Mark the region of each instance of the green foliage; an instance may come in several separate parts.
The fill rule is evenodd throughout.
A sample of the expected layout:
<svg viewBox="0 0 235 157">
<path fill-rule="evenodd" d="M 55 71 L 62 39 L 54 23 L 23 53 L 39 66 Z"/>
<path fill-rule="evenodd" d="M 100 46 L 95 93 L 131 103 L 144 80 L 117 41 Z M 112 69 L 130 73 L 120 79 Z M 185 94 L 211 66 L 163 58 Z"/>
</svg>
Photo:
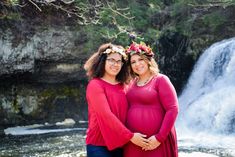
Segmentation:
<svg viewBox="0 0 235 157">
<path fill-rule="evenodd" d="M 11 7 L 15 7 L 14 6 L 19 4 L 19 0 L 6 0 L 0 3 L 0 20 L 2 19 L 15 20 L 19 20 L 21 17 L 20 13 L 15 11 L 16 10 L 11 10 Z"/>
<path fill-rule="evenodd" d="M 115 4 L 116 3 L 108 3 L 106 7 L 103 8 L 99 15 L 100 15 L 100 24 L 102 25 L 96 25 L 95 27 L 97 28 L 95 33 L 97 34 L 97 38 L 101 39 L 101 41 L 113 42 L 118 43 L 123 43 L 123 41 L 127 41 L 128 39 L 127 33 L 128 28 L 130 23 L 131 16 L 129 12 L 129 8 L 125 6 L 125 8 L 121 7 L 119 3 Z M 123 39 L 126 38 L 127 38 L 127 39 Z"/>
<path fill-rule="evenodd" d="M 132 42 L 129 38 L 131 38 L 128 36 L 132 33 L 135 37 L 134 41 L 137 42 L 143 41 L 151 43 L 152 42 L 156 40 L 159 36 L 159 31 L 151 27 L 151 17 L 155 15 L 156 13 L 160 11 L 162 6 L 163 6 L 162 2 L 158 0 L 147 0 L 149 1 L 142 2 L 142 3 L 134 1 L 133 1 L 129 3 L 130 11 L 131 14 L 134 18 L 129 21 L 129 26 L 122 26 L 129 32 L 124 32 L 122 35 L 122 42 L 120 43 L 128 43 L 128 44 Z"/>
<path fill-rule="evenodd" d="M 96 48 L 102 43 L 106 42 L 107 41 L 103 39 L 101 31 L 103 27 L 99 25 L 86 25 L 88 26 L 84 26 L 82 30 L 79 30 L 85 32 L 87 40 L 88 39 L 90 39 L 86 41 L 83 45 L 83 52 L 86 53 L 93 53 L 95 48 Z"/>
<path fill-rule="evenodd" d="M 150 15 L 155 14 L 153 13 L 160 11 L 163 7 L 164 9 L 164 3 L 163 5 L 162 0 L 149 0 L 147 1 L 149 8 L 148 6 L 147 13 L 148 14 Z"/>
<path fill-rule="evenodd" d="M 177 22 L 176 28 L 177 32 L 179 32 L 184 35 L 190 37 L 192 34 L 192 28 L 194 20 L 190 17 L 188 17 L 188 19 L 183 20 L 178 23 Z"/>
<path fill-rule="evenodd" d="M 136 17 L 132 20 L 133 26 L 136 28 L 134 29 L 141 30 L 145 30 L 149 23 L 149 17 L 146 11 L 147 10 L 146 6 L 142 6 L 135 3 L 131 6 L 131 12 L 134 17 Z"/>
<path fill-rule="evenodd" d="M 178 3 L 192 5 L 208 5 L 216 3 L 219 3 L 223 5 L 224 4 L 228 4 L 230 5 L 235 4 L 235 0 L 215 0 L 217 1 L 213 0 L 176 0 L 176 3 Z"/>
<path fill-rule="evenodd" d="M 120 34 L 117 39 L 114 40 L 114 43 L 122 45 L 125 47 L 131 43 L 130 39 L 129 38 L 128 34 L 124 33 L 122 34 Z"/>
<path fill-rule="evenodd" d="M 206 3 L 208 1 L 206 0 L 176 0 L 176 3 L 187 4 L 193 5 Z"/>
<path fill-rule="evenodd" d="M 201 8 L 202 10 L 208 8 L 213 7 L 213 5 L 225 7 L 234 3 L 235 5 L 235 0 L 219 0 L 215 2 L 216 1 L 210 0 L 177 0 L 175 4 L 172 5 L 170 9 L 171 11 L 171 18 L 176 20 L 172 20 L 171 24 L 169 24 L 167 30 L 173 29 L 178 32 L 179 32 L 184 35 L 190 37 L 192 34 L 192 28 L 194 24 L 196 18 L 192 18 L 192 10 L 195 10 L 194 7 Z M 212 31 L 214 31 L 220 27 L 226 20 L 226 19 L 221 13 L 217 12 L 213 12 L 202 17 L 203 24 L 201 26 L 205 27 L 209 27 Z M 196 12 L 195 15 L 197 14 Z"/>
<path fill-rule="evenodd" d="M 10 0 L 11 4 L 15 5 L 18 4 L 19 4 L 19 0 Z"/>
<path fill-rule="evenodd" d="M 157 30 L 158 29 L 148 28 L 144 34 L 143 35 L 143 41 L 147 42 L 148 43 L 152 43 L 158 39 L 159 39 L 159 38 L 161 35 L 161 31 Z"/>
<path fill-rule="evenodd" d="M 155 44 L 161 35 L 161 31 L 148 27 L 150 28 L 146 28 L 148 29 L 142 33 L 144 34 L 138 35 L 136 35 L 136 37 L 133 41 L 138 43 L 143 42 L 144 42 L 151 47 L 156 54 L 157 54 L 158 50 L 158 49 Z M 132 41 L 129 40 L 129 45 Z"/>
<path fill-rule="evenodd" d="M 145 41 L 149 43 L 156 41 L 160 36 L 160 31 L 151 27 L 151 21 L 150 23 L 151 16 L 160 11 L 163 5 L 160 1 L 150 0 L 143 4 L 145 5 L 132 1 L 128 1 L 130 4 L 122 6 L 121 2 L 115 4 L 113 3 L 109 3 L 108 6 L 103 8 L 99 15 L 101 17 L 100 21 L 100 25 L 90 26 L 86 26 L 86 30 L 89 40 L 85 47 L 88 50 L 89 45 L 94 47 L 94 44 L 97 45 L 102 43 L 96 43 L 101 41 L 104 42 L 111 42 L 125 46 L 131 43 L 130 34 L 136 34 L 135 41 Z M 117 7 L 123 9 L 121 13 L 124 13 L 121 15 L 116 10 L 120 11 Z M 126 17 L 122 16 L 126 14 Z"/>
<path fill-rule="evenodd" d="M 193 18 L 191 16 L 190 11 L 192 6 L 188 5 L 188 3 L 187 3 L 190 0 L 180 1 L 171 6 L 170 13 L 171 18 L 174 19 L 167 27 L 161 31 L 167 32 L 165 31 L 179 32 L 184 35 L 187 36 L 191 36 L 192 32 Z"/>
<path fill-rule="evenodd" d="M 161 10 L 165 5 L 159 0 L 149 0 L 141 2 L 120 0 L 122 1 L 116 1 L 108 2 L 104 3 L 102 8 L 99 13 L 100 20 L 98 25 L 85 26 L 85 30 L 89 39 L 89 41 L 84 44 L 84 51 L 88 52 L 90 46 L 94 48 L 94 44 L 97 46 L 103 42 L 112 42 L 117 44 L 126 45 L 131 42 L 129 37 L 132 32 L 137 34 L 137 40 L 145 40 L 152 41 L 156 40 L 159 36 L 159 31 L 151 28 L 151 17 Z M 80 0 L 77 0 L 76 3 L 79 4 Z"/>
<path fill-rule="evenodd" d="M 100 12 L 101 22 L 103 24 L 110 24 L 108 23 L 112 22 L 113 18 L 112 17 L 112 11 L 109 9 L 106 8 L 104 9 Z"/>
<path fill-rule="evenodd" d="M 235 0 L 217 0 L 217 2 L 220 2 L 234 4 L 235 2 Z M 214 2 L 214 0 L 206 0 L 209 2 Z"/>
<path fill-rule="evenodd" d="M 99 23 L 95 24 L 93 23 L 86 25 L 81 26 L 83 27 L 78 27 L 79 31 L 85 32 L 87 40 L 82 46 L 82 50 L 86 53 L 92 51 L 104 42 L 111 42 L 119 44 L 126 45 L 130 43 L 130 33 L 135 33 L 137 37 L 136 40 L 139 41 L 143 40 L 149 43 L 153 43 L 157 41 L 166 31 L 178 32 L 186 36 L 191 37 L 192 33 L 192 29 L 194 22 L 195 22 L 191 12 L 194 7 L 207 6 L 214 1 L 210 0 L 174 0 L 175 3 L 170 6 L 165 7 L 164 1 L 160 0 L 145 0 L 141 1 L 131 0 L 117 0 L 113 1 L 99 1 L 101 5 L 94 10 L 97 11 L 97 17 L 99 17 Z M 203 17 L 203 22 L 202 26 L 205 25 L 212 29 L 218 28 L 225 21 L 224 17 L 220 18 L 219 13 L 216 13 Z M 75 0 L 75 6 L 83 13 L 86 18 L 88 17 L 92 18 L 92 14 L 90 10 L 94 4 L 94 1 L 80 0 Z M 170 19 L 166 22 L 162 24 L 157 24 L 156 28 L 154 24 L 154 21 L 150 21 L 163 12 L 167 12 L 167 16 L 170 10 Z M 235 0 L 219 0 L 216 2 L 231 3 L 235 3 Z M 21 18 L 16 14 L 12 14 L 7 18 Z M 20 0 L 7 0 L 16 4 Z"/>
<path fill-rule="evenodd" d="M 13 5 L 11 6 L 19 4 L 19 0 L 6 0 L 4 3 L 7 5 Z"/>
<path fill-rule="evenodd" d="M 171 6 L 171 11 L 172 9 L 171 14 L 172 17 L 180 16 L 181 18 L 187 16 L 191 8 L 191 6 L 189 6 L 186 2 L 186 4 L 181 2 L 179 3 L 175 3 L 175 4 Z"/>
<path fill-rule="evenodd" d="M 19 13 L 15 13 L 11 12 L 4 15 L 5 16 L 0 16 L 0 19 L 5 19 L 14 20 L 18 20 L 22 17 L 21 16 Z"/>
<path fill-rule="evenodd" d="M 224 16 L 219 13 L 221 12 L 216 12 L 208 14 L 203 17 L 203 21 L 206 26 L 210 28 L 214 31 L 215 30 L 220 26 L 226 21 L 226 17 L 224 17 Z"/>
<path fill-rule="evenodd" d="M 87 0 L 75 0 L 75 5 L 76 3 L 79 7 L 80 4 L 80 8 L 82 4 L 83 6 L 86 2 L 87 4 Z"/>
</svg>

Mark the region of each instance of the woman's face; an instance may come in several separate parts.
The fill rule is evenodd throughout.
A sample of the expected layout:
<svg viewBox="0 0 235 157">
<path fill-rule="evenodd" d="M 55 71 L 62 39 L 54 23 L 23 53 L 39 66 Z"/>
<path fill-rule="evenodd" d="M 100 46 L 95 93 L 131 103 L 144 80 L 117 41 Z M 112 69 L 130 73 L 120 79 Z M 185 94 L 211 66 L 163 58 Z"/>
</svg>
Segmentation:
<svg viewBox="0 0 235 157">
<path fill-rule="evenodd" d="M 108 55 L 106 59 L 105 66 L 105 75 L 110 75 L 108 76 L 116 77 L 116 76 L 120 71 L 122 67 L 123 63 L 122 60 L 122 56 L 118 53 L 112 53 Z"/>
<path fill-rule="evenodd" d="M 133 54 L 135 55 L 132 55 L 130 59 L 131 67 L 134 73 L 138 74 L 139 76 L 142 75 L 147 74 L 145 73 L 149 72 L 149 69 L 148 62 L 146 61 L 147 60 L 137 54 Z"/>
</svg>

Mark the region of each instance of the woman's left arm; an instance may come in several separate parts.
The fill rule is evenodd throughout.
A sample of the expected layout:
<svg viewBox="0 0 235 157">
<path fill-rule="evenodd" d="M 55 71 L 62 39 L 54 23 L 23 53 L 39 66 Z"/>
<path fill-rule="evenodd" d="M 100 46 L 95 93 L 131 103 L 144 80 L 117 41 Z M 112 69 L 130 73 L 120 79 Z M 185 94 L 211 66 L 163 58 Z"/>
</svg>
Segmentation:
<svg viewBox="0 0 235 157">
<path fill-rule="evenodd" d="M 174 87 L 167 76 L 163 75 L 160 79 L 158 84 L 157 87 L 158 92 L 160 101 L 163 106 L 165 110 L 165 114 L 161 127 L 159 131 L 155 136 L 157 140 L 161 143 L 166 139 L 170 132 L 173 127 L 177 117 L 179 109 L 178 105 L 178 101 L 176 92 Z"/>
</svg>

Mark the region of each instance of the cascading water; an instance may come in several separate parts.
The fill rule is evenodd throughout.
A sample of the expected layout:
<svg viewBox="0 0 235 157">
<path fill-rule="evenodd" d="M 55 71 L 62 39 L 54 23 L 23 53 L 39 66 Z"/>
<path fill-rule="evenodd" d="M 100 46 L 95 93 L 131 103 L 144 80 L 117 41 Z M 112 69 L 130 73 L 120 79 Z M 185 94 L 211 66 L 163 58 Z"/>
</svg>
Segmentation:
<svg viewBox="0 0 235 157">
<path fill-rule="evenodd" d="M 218 148 L 227 149 L 227 155 L 235 156 L 235 144 L 234 146 L 235 138 L 235 38 L 231 38 L 214 44 L 203 53 L 196 64 L 187 84 L 179 98 L 180 112 L 177 122 L 177 127 L 179 131 L 179 140 L 182 141 L 181 145 L 187 146 L 192 145 L 200 147 L 209 148 L 214 147 L 217 151 Z M 226 156 L 226 153 L 214 153 L 221 156 Z M 191 141 L 191 143 L 186 142 L 184 141 Z"/>
</svg>

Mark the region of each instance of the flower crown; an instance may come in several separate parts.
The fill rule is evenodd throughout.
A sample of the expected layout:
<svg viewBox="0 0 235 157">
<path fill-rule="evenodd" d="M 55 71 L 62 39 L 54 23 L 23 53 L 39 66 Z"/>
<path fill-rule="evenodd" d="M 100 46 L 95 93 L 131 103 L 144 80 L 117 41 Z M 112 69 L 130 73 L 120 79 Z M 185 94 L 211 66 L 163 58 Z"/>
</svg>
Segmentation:
<svg viewBox="0 0 235 157">
<path fill-rule="evenodd" d="M 130 56 L 134 54 L 147 55 L 145 56 L 153 57 L 154 55 L 154 54 L 151 48 L 144 43 L 145 42 L 140 42 L 140 44 L 139 44 L 135 42 L 134 42 L 128 47 L 127 47 L 126 51 L 125 51 L 127 55 L 131 55 Z"/>
<path fill-rule="evenodd" d="M 127 56 L 125 52 L 125 49 L 117 47 L 118 46 L 112 46 L 112 47 L 107 49 L 102 53 L 104 54 L 117 53 L 121 54 L 123 56 L 124 60 L 127 60 Z"/>
</svg>

